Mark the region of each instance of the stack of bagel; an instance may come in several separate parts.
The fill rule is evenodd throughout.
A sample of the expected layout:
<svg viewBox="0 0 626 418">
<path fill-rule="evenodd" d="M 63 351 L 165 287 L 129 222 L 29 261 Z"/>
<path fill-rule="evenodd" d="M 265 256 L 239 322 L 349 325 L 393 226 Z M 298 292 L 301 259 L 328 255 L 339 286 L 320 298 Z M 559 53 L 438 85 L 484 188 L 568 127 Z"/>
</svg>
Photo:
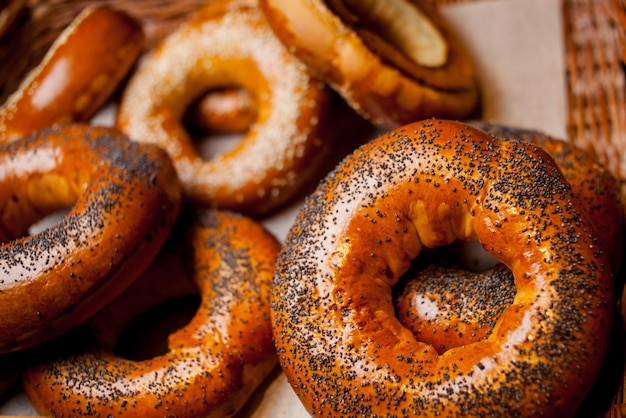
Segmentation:
<svg viewBox="0 0 626 418">
<path fill-rule="evenodd" d="M 84 6 L 0 107 L 0 364 L 0 392 L 19 383 L 38 414 L 57 416 L 234 416 L 274 370 L 280 369 L 308 413 L 323 416 L 575 416 L 598 379 L 611 342 L 622 257 L 623 213 L 617 180 L 588 153 L 541 132 L 480 121 L 480 92 L 472 59 L 450 26 L 429 1 L 211 0 L 193 10 L 174 30 L 154 41 L 142 17 L 102 1 Z M 173 299 L 192 311 L 168 333 L 164 348 L 144 341 L 142 355 L 131 354 L 121 346 L 136 318 L 165 311 Z M 445 251 L 459 242 L 478 243 L 494 267 L 471 272 Z M 279 240 L 262 222 L 295 203 L 299 210 L 284 240 Z M 199 150 L 199 137 L 234 132 L 238 140 L 229 148 L 210 157 Z M 112 126 L 101 126 L 93 118 L 105 105 L 115 110 Z M 58 220 L 37 232 L 31 226 L 56 212 Z"/>
</svg>

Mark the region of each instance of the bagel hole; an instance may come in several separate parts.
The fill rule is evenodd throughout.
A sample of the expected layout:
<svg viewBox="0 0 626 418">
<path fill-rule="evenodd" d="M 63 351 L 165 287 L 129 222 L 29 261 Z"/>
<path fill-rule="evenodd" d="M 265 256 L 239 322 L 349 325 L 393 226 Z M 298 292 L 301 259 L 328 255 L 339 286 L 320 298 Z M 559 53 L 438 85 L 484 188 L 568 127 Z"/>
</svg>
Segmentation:
<svg viewBox="0 0 626 418">
<path fill-rule="evenodd" d="M 482 273 L 496 266 L 500 261 L 485 251 L 479 241 L 467 241 L 457 240 L 449 244 L 430 249 L 424 249 L 417 257 L 413 259 L 408 270 L 401 276 L 398 282 L 394 287 L 394 291 L 396 294 L 402 291 L 406 283 L 418 276 L 423 270 L 434 264 L 435 265 L 447 268 L 454 268 L 464 270 L 470 273 Z"/>
<path fill-rule="evenodd" d="M 500 262 L 497 259 L 485 251 L 480 242 L 476 240 L 468 241 L 457 240 L 452 243 L 445 246 L 440 247 L 436 249 L 437 257 L 440 260 L 447 260 L 454 263 L 457 267 L 470 272 L 480 273 L 492 268 Z"/>
<path fill-rule="evenodd" d="M 200 296 L 196 294 L 190 294 L 167 300 L 133 318 L 121 331 L 114 351 L 117 355 L 132 361 L 144 361 L 165 354 L 169 351 L 168 344 L 169 335 L 186 326 L 196 313 L 200 305 Z"/>
<path fill-rule="evenodd" d="M 236 86 L 230 86 L 217 89 L 208 90 L 199 95 L 188 107 L 183 116 L 183 125 L 190 136 L 199 155 L 207 161 L 227 152 L 236 146 L 255 121 L 257 116 L 256 103 L 247 90 Z"/>
<path fill-rule="evenodd" d="M 210 160 L 222 155 L 235 148 L 241 141 L 243 135 L 239 134 L 215 133 L 216 134 L 205 135 L 200 137 L 194 138 L 194 144 L 199 155 L 199 156 L 205 160 Z"/>
<path fill-rule="evenodd" d="M 488 338 L 503 311 L 512 304 L 516 293 L 514 282 L 509 270 L 500 263 L 497 259 L 486 252 L 478 241 L 456 241 L 448 245 L 422 251 L 412 262 L 409 268 L 401 277 L 398 283 L 393 289 L 393 299 L 398 318 L 419 340 L 431 345 L 441 354 L 450 349 Z M 448 276 L 435 268 L 451 269 Z M 410 287 L 417 289 L 416 293 L 408 292 Z M 483 276 L 479 275 L 492 270 L 489 274 Z M 481 307 L 472 311 L 472 306 Z M 425 271 L 430 268 L 436 269 L 432 271 Z"/>
<path fill-rule="evenodd" d="M 72 209 L 69 207 L 58 209 L 46 215 L 29 226 L 26 231 L 26 235 L 35 235 L 45 230 L 53 227 L 59 223 L 68 213 Z"/>
</svg>

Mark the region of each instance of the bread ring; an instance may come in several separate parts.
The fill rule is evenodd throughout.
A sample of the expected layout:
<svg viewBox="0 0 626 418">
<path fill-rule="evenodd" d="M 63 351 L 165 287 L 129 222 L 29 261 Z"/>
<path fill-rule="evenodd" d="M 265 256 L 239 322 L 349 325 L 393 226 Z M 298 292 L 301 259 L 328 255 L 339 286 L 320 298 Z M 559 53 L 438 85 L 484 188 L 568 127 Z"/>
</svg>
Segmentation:
<svg viewBox="0 0 626 418">
<path fill-rule="evenodd" d="M 62 340 L 57 345 L 59 352 L 36 358 L 37 364 L 28 367 L 23 378 L 25 392 L 38 412 L 55 416 L 108 415 L 137 417 L 188 416 L 232 417 L 277 364 L 269 315 L 270 285 L 280 244 L 262 225 L 238 215 L 205 210 L 193 223 L 184 219 L 155 262 L 129 290 L 98 314 L 90 324 L 99 338 L 98 346 L 91 345 L 84 333 L 78 335 L 75 343 Z M 169 336 L 169 352 L 147 360 L 132 361 L 113 354 L 113 347 L 125 321 L 160 300 L 189 292 L 195 285 L 201 295 L 200 307 L 189 324 Z M 45 347 L 44 351 L 50 353 L 50 347 Z"/>
<path fill-rule="evenodd" d="M 90 127 L 85 125 L 69 125 L 38 132 L 0 147 L 0 240 L 4 243 L 0 248 L 0 353 L 32 346 L 61 333 L 83 321 L 128 286 L 146 266 L 158 251 L 172 227 L 179 210 L 181 188 L 170 160 L 163 151 L 154 146 L 133 143 L 114 129 Z M 49 213 L 67 207 L 72 208 L 59 223 L 33 236 L 22 236 L 29 226 Z"/>
<path fill-rule="evenodd" d="M 379 127 L 388 128 L 428 117 L 459 119 L 467 117 L 477 108 L 478 90 L 472 62 L 464 48 L 435 8 L 423 2 L 412 0 L 394 0 L 376 5 L 374 1 L 272 0 L 260 0 L 259 3 L 277 37 L 319 77 L 334 87 L 355 110 Z"/>
<path fill-rule="evenodd" d="M 19 87 L 0 108 L 0 144 L 16 139 L 36 130 L 43 129 L 56 123 L 81 122 L 90 119 L 110 96 L 136 60 L 143 47 L 143 33 L 139 23 L 124 13 L 101 6 L 90 6 L 82 11 L 78 17 L 65 29 L 49 50 L 41 63 L 28 74 Z"/>
<path fill-rule="evenodd" d="M 613 315 L 613 283 L 607 256 L 597 246 L 593 228 L 552 158 L 533 144 L 499 140 L 478 129 L 458 122 L 432 120 L 407 125 L 387 133 L 358 149 L 333 170 L 307 200 L 289 233 L 280 255 L 272 288 L 272 324 L 281 367 L 304 406 L 315 415 L 370 416 L 409 415 L 434 416 L 551 416 L 572 414 L 594 381 L 607 350 Z M 487 251 L 513 270 L 517 291 L 513 303 L 505 309 L 488 339 L 438 354 L 434 347 L 420 341 L 395 316 L 391 289 L 421 250 L 447 244 L 457 240 L 479 240 Z"/>
<path fill-rule="evenodd" d="M 201 132 L 213 132 L 236 133 L 245 132 L 252 126 L 258 115 L 256 104 L 250 95 L 245 89 L 222 89 L 209 92 L 192 105 L 188 112 L 189 125 L 197 130 Z"/>
<path fill-rule="evenodd" d="M 215 207 L 257 215 L 270 211 L 290 199 L 309 178 L 318 161 L 326 156 L 328 136 L 323 132 L 330 93 L 322 83 L 312 78 L 304 65 L 290 55 L 273 34 L 261 12 L 248 1 L 210 2 L 192 19 L 167 38 L 144 63 L 131 79 L 123 97 L 117 120 L 118 126 L 134 140 L 155 143 L 163 147 L 173 159 L 186 194 L 196 204 Z M 258 118 L 234 149 L 206 161 L 199 155 L 181 121 L 184 110 L 200 93 L 222 87 L 247 89 L 258 107 Z"/>
</svg>

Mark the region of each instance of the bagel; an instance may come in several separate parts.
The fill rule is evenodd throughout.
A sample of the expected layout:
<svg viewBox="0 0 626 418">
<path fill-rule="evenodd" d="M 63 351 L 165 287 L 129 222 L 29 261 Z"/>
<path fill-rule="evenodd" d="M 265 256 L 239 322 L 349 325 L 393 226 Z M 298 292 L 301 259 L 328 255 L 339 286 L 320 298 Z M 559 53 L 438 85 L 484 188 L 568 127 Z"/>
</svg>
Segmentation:
<svg viewBox="0 0 626 418">
<path fill-rule="evenodd" d="M 89 120 L 110 97 L 137 59 L 142 49 L 144 37 L 140 24 L 125 13 L 103 6 L 90 6 L 83 10 L 61 34 L 48 51 L 39 65 L 29 72 L 16 91 L 10 95 L 0 109 L 0 144 L 8 142 L 37 130 L 43 129 L 58 123 L 83 122 Z"/>
<path fill-rule="evenodd" d="M 459 119 L 468 117 L 476 110 L 479 96 L 474 66 L 465 48 L 436 9 L 425 2 L 413 0 L 394 0 L 376 5 L 374 1 L 272 0 L 260 0 L 259 4 L 276 35 L 293 54 L 306 63 L 313 73 L 331 86 L 359 113 L 378 127 L 390 128 L 428 117 Z"/>
<path fill-rule="evenodd" d="M 384 134 L 356 150 L 323 180 L 299 212 L 280 253 L 272 286 L 272 323 L 280 364 L 295 393 L 309 412 L 321 416 L 572 416 L 595 380 L 607 350 L 613 315 L 613 281 L 607 255 L 598 247 L 594 229 L 552 157 L 535 145 L 513 140 L 503 141 L 467 124 L 443 120 L 429 120 L 410 124 Z M 512 270 L 516 287 L 515 298 L 499 317 L 489 338 L 439 354 L 433 346 L 417 339 L 395 316 L 391 290 L 423 249 L 439 247 L 457 240 L 479 240 L 486 251 Z"/>
<path fill-rule="evenodd" d="M 289 54 L 273 34 L 260 10 L 247 0 L 234 0 L 208 3 L 174 33 L 168 36 L 144 62 L 131 79 L 123 95 L 117 119 L 117 126 L 136 141 L 154 143 L 164 148 L 173 160 L 187 197 L 196 205 L 237 211 L 252 216 L 259 216 L 271 211 L 291 199 L 312 176 L 320 160 L 327 156 L 329 139 L 324 130 L 331 94 L 323 83 L 311 77 L 305 66 Z M 222 88 L 241 88 L 248 91 L 258 110 L 258 117 L 234 149 L 211 158 L 203 158 L 196 149 L 187 131 L 181 122 L 185 111 L 193 101 L 207 92 Z"/>
<path fill-rule="evenodd" d="M 157 259 L 131 288 L 94 317 L 80 333 L 63 338 L 42 350 L 27 367 L 23 379 L 24 390 L 37 412 L 56 416 L 109 415 L 137 417 L 188 416 L 219 417 L 232 416 L 240 409 L 251 394 L 277 365 L 269 314 L 270 285 L 280 244 L 262 225 L 237 214 L 207 210 L 194 217 L 184 216 Z M 117 354 L 118 339 L 128 321 L 165 300 L 193 293 L 200 292 L 200 306 L 190 322 L 169 336 L 167 352 L 146 359 L 132 360 Z"/>
<path fill-rule="evenodd" d="M 0 247 L 0 353 L 31 347 L 64 332 L 83 321 L 117 295 L 134 280 L 156 254 L 172 227 L 180 206 L 181 188 L 170 160 L 164 152 L 155 146 L 134 143 L 115 129 L 74 124 L 44 130 L 0 146 L 0 239 L 4 243 Z M 61 221 L 35 235 L 25 235 L 29 226 L 46 215 L 65 208 L 71 208 Z"/>
</svg>

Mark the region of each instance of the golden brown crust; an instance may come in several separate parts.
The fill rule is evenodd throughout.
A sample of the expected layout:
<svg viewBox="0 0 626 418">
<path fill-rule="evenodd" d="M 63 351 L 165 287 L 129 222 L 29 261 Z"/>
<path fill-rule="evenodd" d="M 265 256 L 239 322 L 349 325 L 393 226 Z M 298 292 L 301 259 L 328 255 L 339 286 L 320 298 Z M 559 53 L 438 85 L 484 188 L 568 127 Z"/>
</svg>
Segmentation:
<svg viewBox="0 0 626 418">
<path fill-rule="evenodd" d="M 179 210 L 181 188 L 172 165 L 166 154 L 155 146 L 134 143 L 114 129 L 91 127 L 84 125 L 66 125 L 38 132 L 3 146 L 0 153 L 0 225 L 0 237 L 4 243 L 0 249 L 1 278 L 0 287 L 0 353 L 35 345 L 82 322 L 118 294 L 134 280 L 156 254 L 172 227 Z M 22 236 L 30 225 L 50 213 L 68 207 L 72 208 L 59 223 L 33 236 Z"/>
<path fill-rule="evenodd" d="M 59 353 L 45 356 L 26 370 L 23 382 L 26 393 L 39 413 L 60 416 L 72 416 L 86 414 L 128 416 L 224 417 L 233 415 L 277 364 L 269 315 L 270 284 L 280 244 L 262 225 L 239 215 L 215 211 L 202 211 L 197 217 L 185 216 L 155 262 L 131 288 L 89 322 L 99 339 L 98 344 L 85 343 L 90 333 L 78 335 L 78 339 L 83 341 L 80 348 L 62 339 L 58 345 Z M 195 287 L 201 296 L 200 307 L 189 323 L 169 336 L 167 353 L 147 360 L 135 361 L 116 356 L 113 352 L 120 331 L 130 318 L 166 299 L 190 292 Z"/>
<path fill-rule="evenodd" d="M 387 128 L 429 117 L 457 119 L 467 117 L 476 110 L 478 99 L 478 89 L 472 62 L 463 46 L 438 12 L 424 2 L 408 1 L 390 2 L 384 6 L 392 8 L 392 3 L 404 3 L 411 9 L 422 12 L 445 40 L 446 52 L 444 61 L 435 65 L 421 65 L 406 57 L 393 42 L 380 35 L 383 31 L 379 28 L 373 28 L 367 18 L 361 18 L 360 13 L 353 11 L 347 3 L 321 0 L 260 0 L 259 3 L 277 37 L 319 77 L 339 92 L 354 109 L 377 126 Z"/>
<path fill-rule="evenodd" d="M 570 183 L 575 194 L 595 227 L 598 238 L 598 243 L 608 255 L 614 275 L 618 273 L 622 261 L 623 235 L 623 208 L 621 202 L 619 185 L 615 177 L 604 167 L 597 160 L 595 155 L 575 146 L 567 141 L 561 140 L 537 131 L 481 121 L 471 121 L 470 124 L 489 133 L 501 139 L 509 140 L 518 140 L 535 144 L 548 153 L 556 162 L 566 179 Z"/>
<path fill-rule="evenodd" d="M 289 233 L 279 259 L 272 289 L 272 318 L 279 359 L 289 382 L 307 409 L 319 416 L 356 415 L 527 416 L 572 415 L 593 383 L 607 350 L 613 314 L 613 283 L 607 256 L 596 248 L 594 230 L 554 161 L 543 151 L 532 144 L 494 139 L 483 131 L 458 122 L 431 120 L 404 126 L 379 137 L 354 152 L 329 174 L 307 201 Z M 395 318 L 391 288 L 423 248 L 432 248 L 459 240 L 479 239 L 485 249 L 512 269 L 516 283 L 516 298 L 504 311 L 488 339 L 439 354 L 431 345 L 420 341 Z"/>
<path fill-rule="evenodd" d="M 136 141 L 159 143 L 173 159 L 187 196 L 196 204 L 238 211 L 253 215 L 266 213 L 289 200 L 310 177 L 320 159 L 326 156 L 329 137 L 324 131 L 330 92 L 321 82 L 311 77 L 305 66 L 289 54 L 273 34 L 260 10 L 244 1 L 210 2 L 189 21 L 166 39 L 135 73 L 124 93 L 116 124 Z M 184 112 L 190 103 L 205 91 L 222 87 L 239 87 L 247 90 L 258 107 L 258 118 L 234 149 L 207 160 L 199 155 L 181 121 Z"/>
<path fill-rule="evenodd" d="M 143 46 L 143 33 L 139 23 L 124 13 L 101 6 L 93 6 L 85 9 L 62 33 L 52 46 L 40 64 L 30 72 L 17 89 L 0 108 L 0 143 L 5 143 L 39 129 L 44 129 L 56 123 L 80 122 L 89 120 L 110 96 L 135 62 Z"/>
</svg>

